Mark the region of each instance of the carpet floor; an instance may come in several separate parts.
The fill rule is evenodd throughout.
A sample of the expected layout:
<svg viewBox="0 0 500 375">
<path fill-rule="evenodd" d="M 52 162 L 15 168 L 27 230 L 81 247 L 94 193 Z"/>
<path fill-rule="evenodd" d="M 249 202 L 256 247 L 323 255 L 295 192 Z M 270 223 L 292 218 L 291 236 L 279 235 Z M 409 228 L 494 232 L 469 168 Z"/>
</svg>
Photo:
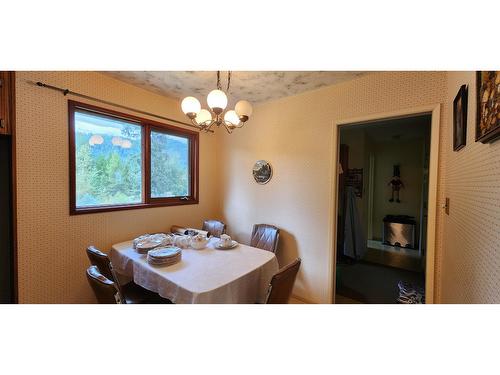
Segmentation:
<svg viewBox="0 0 500 375">
<path fill-rule="evenodd" d="M 425 284 L 425 277 L 423 272 L 417 272 L 365 262 L 359 262 L 352 264 L 337 264 L 337 295 L 344 296 L 362 303 L 375 304 L 386 304 L 397 303 L 397 299 L 399 294 L 398 281 L 402 280 L 423 288 Z"/>
</svg>

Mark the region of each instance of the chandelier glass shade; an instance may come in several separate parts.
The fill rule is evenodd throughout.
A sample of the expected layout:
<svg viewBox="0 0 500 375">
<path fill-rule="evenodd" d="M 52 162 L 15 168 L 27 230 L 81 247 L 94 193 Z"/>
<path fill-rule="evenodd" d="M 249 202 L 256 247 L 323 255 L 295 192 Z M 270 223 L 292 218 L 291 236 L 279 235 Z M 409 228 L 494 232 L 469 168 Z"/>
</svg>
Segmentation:
<svg viewBox="0 0 500 375">
<path fill-rule="evenodd" d="M 220 73 L 218 70 L 217 75 L 217 89 L 211 91 L 207 97 L 207 104 L 209 109 L 202 109 L 200 102 L 197 98 L 190 96 L 184 98 L 181 103 L 181 108 L 183 112 L 191 121 L 194 125 L 204 131 L 209 131 L 213 125 L 223 125 L 230 134 L 234 129 L 242 127 L 252 114 L 252 106 L 247 100 L 241 100 L 236 103 L 235 108 L 224 113 L 228 103 L 227 92 L 229 92 L 231 72 L 228 72 L 227 85 L 226 92 L 223 91 L 220 82 Z"/>
</svg>

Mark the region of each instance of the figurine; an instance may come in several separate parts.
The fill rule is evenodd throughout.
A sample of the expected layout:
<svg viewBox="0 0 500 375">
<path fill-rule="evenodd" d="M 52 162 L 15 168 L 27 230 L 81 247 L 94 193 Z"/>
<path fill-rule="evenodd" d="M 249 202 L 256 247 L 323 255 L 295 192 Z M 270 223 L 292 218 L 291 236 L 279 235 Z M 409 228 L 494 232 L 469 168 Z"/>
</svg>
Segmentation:
<svg viewBox="0 0 500 375">
<path fill-rule="evenodd" d="M 387 184 L 392 187 L 391 198 L 388 202 L 394 202 L 394 199 L 396 195 L 396 202 L 401 203 L 399 193 L 400 189 L 405 187 L 403 183 L 400 178 L 400 166 L 396 164 L 393 168 L 393 176 L 389 183 Z"/>
</svg>

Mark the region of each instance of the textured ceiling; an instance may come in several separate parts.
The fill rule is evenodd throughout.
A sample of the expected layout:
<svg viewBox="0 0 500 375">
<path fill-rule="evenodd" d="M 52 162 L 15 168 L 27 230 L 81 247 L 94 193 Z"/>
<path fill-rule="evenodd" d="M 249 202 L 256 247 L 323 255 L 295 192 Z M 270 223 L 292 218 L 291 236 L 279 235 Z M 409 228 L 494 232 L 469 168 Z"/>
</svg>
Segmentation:
<svg viewBox="0 0 500 375">
<path fill-rule="evenodd" d="M 329 71 L 236 71 L 232 73 L 229 94 L 229 104 L 233 105 L 238 100 L 245 99 L 255 104 L 283 97 L 288 96 L 353 79 L 367 73 L 365 72 Z M 116 71 L 118 72 L 104 72 L 118 79 L 157 93 L 178 99 L 188 96 L 194 96 L 201 100 L 204 106 L 206 96 L 210 91 L 216 88 L 216 72 L 204 71 Z M 221 72 L 221 80 L 224 91 L 227 85 L 227 72 Z"/>
</svg>

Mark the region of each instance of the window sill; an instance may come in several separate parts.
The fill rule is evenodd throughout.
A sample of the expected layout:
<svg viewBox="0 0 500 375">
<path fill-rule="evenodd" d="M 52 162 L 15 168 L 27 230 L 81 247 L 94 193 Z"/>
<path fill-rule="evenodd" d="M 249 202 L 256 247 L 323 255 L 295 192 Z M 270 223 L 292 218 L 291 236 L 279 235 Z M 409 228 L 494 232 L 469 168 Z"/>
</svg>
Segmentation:
<svg viewBox="0 0 500 375">
<path fill-rule="evenodd" d="M 148 203 L 144 203 L 124 205 L 108 206 L 95 207 L 75 208 L 70 208 L 70 216 L 77 215 L 118 211 L 140 209 L 172 206 L 191 205 L 199 203 L 197 199 L 179 200 L 175 200 L 158 202 Z"/>
</svg>

